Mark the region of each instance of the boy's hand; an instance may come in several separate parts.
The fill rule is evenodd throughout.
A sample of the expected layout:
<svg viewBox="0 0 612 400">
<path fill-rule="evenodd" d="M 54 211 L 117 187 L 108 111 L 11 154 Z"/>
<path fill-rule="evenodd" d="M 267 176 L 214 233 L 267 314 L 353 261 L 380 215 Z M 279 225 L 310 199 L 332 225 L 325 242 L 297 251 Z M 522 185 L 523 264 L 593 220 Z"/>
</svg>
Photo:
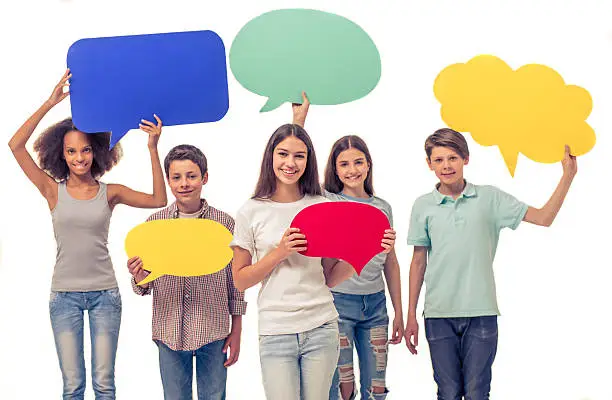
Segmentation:
<svg viewBox="0 0 612 400">
<path fill-rule="evenodd" d="M 148 145 L 149 148 L 156 148 L 161 134 L 162 128 L 162 121 L 158 116 L 154 114 L 154 118 L 155 118 L 158 124 L 142 119 L 139 125 L 139 129 L 149 134 Z"/>
<path fill-rule="evenodd" d="M 150 272 L 143 269 L 143 263 L 140 257 L 136 256 L 131 258 L 127 261 L 127 266 L 130 273 L 134 278 L 137 284 L 148 276 Z"/>
<path fill-rule="evenodd" d="M 409 315 L 404 334 L 405 342 L 406 340 L 406 345 L 409 350 L 412 354 L 417 354 L 418 339 L 418 335 L 419 329 L 418 323 L 415 317 L 410 317 Z"/>
<path fill-rule="evenodd" d="M 302 92 L 302 100 L 303 100 L 302 104 L 292 103 L 293 117 L 293 123 L 298 125 L 304 127 L 306 118 L 310 104 L 310 102 L 307 97 L 305 92 Z"/>
<path fill-rule="evenodd" d="M 393 321 L 392 329 L 393 329 L 391 338 L 389 341 L 390 344 L 400 344 L 404 336 L 404 332 L 403 317 L 400 315 L 396 315 Z"/>
<path fill-rule="evenodd" d="M 576 157 L 570 154 L 570 148 L 567 144 L 565 147 L 565 155 L 562 161 L 563 171 L 564 175 L 568 176 L 568 177 L 572 178 L 576 175 L 577 171 L 577 162 Z"/>
<path fill-rule="evenodd" d="M 226 368 L 234 364 L 238 361 L 240 351 L 241 329 L 233 329 L 229 335 L 226 339 L 223 348 L 223 352 L 227 353 L 229 347 L 230 350 L 230 354 L 224 364 Z"/>
<path fill-rule="evenodd" d="M 392 229 L 386 229 L 381 244 L 381 246 L 385 249 L 382 253 L 388 254 L 389 253 L 393 250 L 396 237 L 396 231 Z"/>
</svg>

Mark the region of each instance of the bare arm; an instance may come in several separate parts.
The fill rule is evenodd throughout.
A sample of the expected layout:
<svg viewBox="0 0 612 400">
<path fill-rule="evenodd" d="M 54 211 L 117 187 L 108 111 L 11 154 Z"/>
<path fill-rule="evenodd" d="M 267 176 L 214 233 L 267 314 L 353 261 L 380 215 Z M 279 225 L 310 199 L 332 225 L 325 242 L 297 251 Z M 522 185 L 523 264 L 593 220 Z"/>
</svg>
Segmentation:
<svg viewBox="0 0 612 400">
<path fill-rule="evenodd" d="M 393 335 L 389 343 L 396 344 L 401 342 L 404 332 L 403 313 L 402 309 L 401 290 L 401 281 L 399 263 L 394 249 L 392 249 L 388 255 L 384 264 L 384 270 L 385 278 L 395 313 L 393 324 Z"/>
<path fill-rule="evenodd" d="M 133 190 L 123 185 L 116 184 L 108 185 L 109 201 L 111 208 L 118 204 L 125 204 L 129 206 L 140 208 L 156 208 L 166 206 L 167 202 L 166 188 L 160 160 L 157 148 L 157 144 L 162 131 L 162 121 L 154 114 L 158 124 L 143 120 L 139 128 L 149 134 L 148 147 L 151 159 L 153 182 L 153 193 L 149 194 Z"/>
<path fill-rule="evenodd" d="M 321 262 L 327 286 L 331 288 L 350 278 L 354 275 L 355 271 L 351 265 L 344 261 L 332 258 L 322 258 Z"/>
<path fill-rule="evenodd" d="M 541 226 L 549 227 L 555 219 L 562 205 L 577 171 L 577 164 L 576 157 L 571 155 L 569 147 L 566 145 L 564 158 L 562 162 L 563 170 L 563 174 L 555 190 L 546 204 L 540 209 L 529 207 L 523 219 L 524 221 Z"/>
<path fill-rule="evenodd" d="M 49 110 L 68 96 L 69 92 L 64 92 L 64 88 L 69 86 L 70 73 L 67 69 L 61 79 L 55 87 L 50 97 L 30 117 L 17 131 L 10 140 L 8 144 L 14 156 L 24 173 L 46 199 L 49 204 L 50 209 L 54 208 L 57 201 L 57 184 L 55 180 L 38 167 L 26 148 L 26 144 L 39 123 Z"/>
<path fill-rule="evenodd" d="M 417 305 L 424 278 L 427 262 L 427 247 L 421 246 L 415 246 L 409 274 L 409 301 L 407 321 L 405 332 L 406 345 L 412 354 L 417 354 L 416 348 L 418 345 L 418 326 L 416 314 Z"/>
<path fill-rule="evenodd" d="M 304 127 L 310 104 L 305 92 L 302 92 L 302 96 L 303 102 L 302 104 L 292 103 L 293 118 L 293 124 L 300 125 L 298 126 Z"/>
<path fill-rule="evenodd" d="M 234 255 L 232 265 L 232 273 L 235 287 L 240 291 L 244 291 L 248 288 L 253 286 L 264 280 L 272 271 L 276 266 L 292 254 L 296 252 L 306 250 L 306 243 L 305 236 L 299 233 L 299 228 L 289 228 L 284 234 L 280 242 L 278 247 L 268 253 L 259 261 L 253 264 L 251 255 L 249 251 L 238 246 L 233 246 Z"/>
</svg>

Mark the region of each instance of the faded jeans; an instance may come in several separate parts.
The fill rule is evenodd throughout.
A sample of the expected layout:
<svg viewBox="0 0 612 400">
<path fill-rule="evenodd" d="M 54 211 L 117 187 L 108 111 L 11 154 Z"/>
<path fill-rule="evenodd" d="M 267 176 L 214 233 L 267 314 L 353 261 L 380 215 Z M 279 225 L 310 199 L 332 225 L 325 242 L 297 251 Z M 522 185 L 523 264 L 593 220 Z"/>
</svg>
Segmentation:
<svg viewBox="0 0 612 400">
<path fill-rule="evenodd" d="M 49 306 L 51 323 L 63 379 L 63 400 L 84 400 L 86 380 L 86 370 L 84 356 L 84 310 L 88 311 L 90 335 L 91 339 L 91 366 L 92 384 L 96 400 L 115 400 L 114 370 L 121 316 L 122 303 L 118 288 L 108 290 L 85 292 L 51 292 Z"/>
<path fill-rule="evenodd" d="M 328 396 L 333 374 L 337 364 L 339 347 L 338 323 L 335 319 L 309 331 L 296 334 L 274 335 L 260 335 L 259 342 L 260 358 L 264 388 L 267 400 L 322 400 Z"/>
</svg>

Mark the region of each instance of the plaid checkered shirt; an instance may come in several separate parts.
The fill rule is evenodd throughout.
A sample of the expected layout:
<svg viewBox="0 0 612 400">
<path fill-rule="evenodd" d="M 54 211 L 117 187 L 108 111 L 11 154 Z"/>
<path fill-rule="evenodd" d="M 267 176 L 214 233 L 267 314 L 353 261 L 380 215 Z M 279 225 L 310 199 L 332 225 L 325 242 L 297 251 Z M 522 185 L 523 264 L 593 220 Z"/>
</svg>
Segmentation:
<svg viewBox="0 0 612 400">
<path fill-rule="evenodd" d="M 247 304 L 244 300 L 244 293 L 237 290 L 233 282 L 230 262 L 223 270 L 213 274 L 193 277 L 183 277 L 164 275 L 149 283 L 147 288 L 139 287 L 132 276 L 132 287 L 135 293 L 142 296 L 152 294 L 152 339 L 160 341 L 175 351 L 193 351 L 207 344 L 228 337 L 230 330 L 230 315 L 245 315 Z M 203 198 L 199 218 L 211 219 L 220 223 L 233 233 L 234 221 L 231 216 L 208 205 Z M 151 215 L 146 221 L 179 218 L 179 211 L 175 202 L 169 206 Z"/>
</svg>

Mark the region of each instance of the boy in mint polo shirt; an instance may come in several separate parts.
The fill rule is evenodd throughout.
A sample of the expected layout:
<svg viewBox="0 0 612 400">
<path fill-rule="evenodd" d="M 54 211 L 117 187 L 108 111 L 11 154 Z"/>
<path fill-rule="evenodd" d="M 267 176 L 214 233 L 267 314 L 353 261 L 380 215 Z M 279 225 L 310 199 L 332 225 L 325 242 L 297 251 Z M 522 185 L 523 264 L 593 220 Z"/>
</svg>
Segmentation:
<svg viewBox="0 0 612 400">
<path fill-rule="evenodd" d="M 481 186 L 464 181 L 463 168 L 469 161 L 468 145 L 463 135 L 446 127 L 437 131 L 426 139 L 425 148 L 428 166 L 440 180 L 433 191 L 418 198 L 413 205 L 407 243 L 414 246 L 413 258 L 410 266 L 408 319 L 405 332 L 406 343 L 411 353 L 416 354 L 418 342 L 417 304 L 422 284 L 426 283 L 424 312 L 426 337 L 429 344 L 435 380 L 438 387 L 438 400 L 474 400 L 489 399 L 492 366 L 497 348 L 497 318 L 499 314 L 492 266 L 501 229 L 507 227 L 515 230 L 522 221 L 549 227 L 559 211 L 577 170 L 576 158 L 570 155 L 567 145 L 562 163 L 563 176 L 548 202 L 541 210 L 531 207 L 493 186 Z"/>
</svg>

